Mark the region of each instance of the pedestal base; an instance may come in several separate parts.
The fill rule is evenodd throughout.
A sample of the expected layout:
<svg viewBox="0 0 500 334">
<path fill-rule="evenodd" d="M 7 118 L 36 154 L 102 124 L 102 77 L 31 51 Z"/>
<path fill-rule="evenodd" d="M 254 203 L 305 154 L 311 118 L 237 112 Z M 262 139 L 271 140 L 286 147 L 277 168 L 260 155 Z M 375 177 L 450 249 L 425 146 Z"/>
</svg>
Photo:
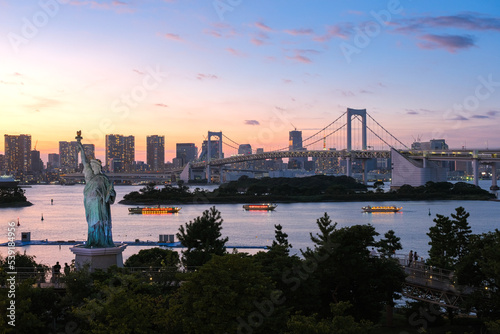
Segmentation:
<svg viewBox="0 0 500 334">
<path fill-rule="evenodd" d="M 123 267 L 123 259 L 122 254 L 127 246 L 126 244 L 120 244 L 115 247 L 105 248 L 86 248 L 82 245 L 78 245 L 69 249 L 75 254 L 75 265 L 77 269 L 81 269 L 86 263 L 90 266 L 89 268 L 90 272 L 94 272 L 97 269 L 105 270 L 111 266 L 115 265 L 119 267 Z"/>
</svg>

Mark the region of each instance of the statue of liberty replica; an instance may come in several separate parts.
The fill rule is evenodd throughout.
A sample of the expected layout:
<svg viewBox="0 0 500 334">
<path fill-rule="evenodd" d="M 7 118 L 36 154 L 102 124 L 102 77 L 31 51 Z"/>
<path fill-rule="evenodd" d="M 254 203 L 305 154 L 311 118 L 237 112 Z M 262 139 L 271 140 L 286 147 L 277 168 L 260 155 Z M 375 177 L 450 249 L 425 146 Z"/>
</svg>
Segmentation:
<svg viewBox="0 0 500 334">
<path fill-rule="evenodd" d="M 81 158 L 83 165 L 83 172 L 86 184 L 84 190 L 84 202 L 86 219 L 88 226 L 88 231 L 87 242 L 83 245 L 75 247 L 71 249 L 76 255 L 76 265 L 82 265 L 86 262 L 90 262 L 91 270 L 98 268 L 102 269 L 114 264 L 120 266 L 124 266 L 121 254 L 127 245 L 117 246 L 115 245 L 112 238 L 112 229 L 110 205 L 114 203 L 116 195 L 112 182 L 102 172 L 102 166 L 100 161 L 96 159 L 90 159 L 86 156 L 82 142 L 81 131 L 77 131 L 76 137 L 78 150 L 81 154 Z"/>
<path fill-rule="evenodd" d="M 107 176 L 102 173 L 102 166 L 100 161 L 96 159 L 87 159 L 84 148 L 81 142 L 81 132 L 78 130 L 76 139 L 77 139 L 78 150 L 80 151 L 86 185 L 84 189 L 84 202 L 87 224 L 88 222 L 88 236 L 86 246 L 87 248 L 94 247 L 99 247 L 103 248 L 110 247 L 114 247 L 111 229 L 111 218 L 110 205 L 114 203 L 116 195 L 113 185 L 110 181 Z"/>
</svg>

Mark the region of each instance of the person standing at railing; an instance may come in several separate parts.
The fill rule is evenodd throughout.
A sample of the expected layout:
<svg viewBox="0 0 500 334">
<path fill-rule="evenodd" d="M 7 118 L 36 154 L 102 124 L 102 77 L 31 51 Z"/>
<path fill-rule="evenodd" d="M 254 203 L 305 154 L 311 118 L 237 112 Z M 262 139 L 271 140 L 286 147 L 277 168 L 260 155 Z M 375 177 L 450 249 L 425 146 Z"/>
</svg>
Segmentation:
<svg viewBox="0 0 500 334">
<path fill-rule="evenodd" d="M 414 254 L 414 264 L 415 268 L 417 266 L 418 256 L 417 251 L 415 251 Z"/>
<path fill-rule="evenodd" d="M 56 262 L 56 265 L 53 266 L 54 279 L 54 283 L 57 284 L 59 283 L 60 273 L 61 267 L 59 263 L 60 262 Z"/>
<path fill-rule="evenodd" d="M 413 259 L 413 252 L 411 249 L 408 256 L 408 262 L 407 266 L 410 267 Z"/>
</svg>

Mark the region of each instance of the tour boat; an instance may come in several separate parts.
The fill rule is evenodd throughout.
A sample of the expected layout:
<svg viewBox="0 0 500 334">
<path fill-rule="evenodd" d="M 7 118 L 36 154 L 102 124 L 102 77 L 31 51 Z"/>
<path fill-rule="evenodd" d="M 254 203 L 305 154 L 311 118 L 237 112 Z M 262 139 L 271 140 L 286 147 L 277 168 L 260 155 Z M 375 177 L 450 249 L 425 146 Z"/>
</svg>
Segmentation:
<svg viewBox="0 0 500 334">
<path fill-rule="evenodd" d="M 159 207 L 143 207 L 129 208 L 129 213 L 136 214 L 159 214 L 172 213 L 176 213 L 180 211 L 182 209 L 179 207 L 163 207 L 157 206 Z"/>
<path fill-rule="evenodd" d="M 276 204 L 265 203 L 263 204 L 249 204 L 243 205 L 243 208 L 248 211 L 255 211 L 253 210 L 262 211 L 270 211 L 274 210 L 277 206 Z"/>
<path fill-rule="evenodd" d="M 365 212 L 375 213 L 382 212 L 399 212 L 402 208 L 403 207 L 389 206 L 366 206 L 361 209 Z"/>
</svg>

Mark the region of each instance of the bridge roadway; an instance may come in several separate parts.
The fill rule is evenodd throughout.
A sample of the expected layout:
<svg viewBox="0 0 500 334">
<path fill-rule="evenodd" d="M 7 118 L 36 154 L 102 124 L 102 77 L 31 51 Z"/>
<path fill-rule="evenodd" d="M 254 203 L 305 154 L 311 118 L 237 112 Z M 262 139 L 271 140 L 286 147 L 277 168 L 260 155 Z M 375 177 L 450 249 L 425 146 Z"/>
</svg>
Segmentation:
<svg viewBox="0 0 500 334">
<path fill-rule="evenodd" d="M 257 160 L 306 157 L 326 158 L 359 159 L 363 160 L 377 158 L 385 158 L 387 159 L 391 157 L 391 151 L 387 150 L 353 150 L 349 151 L 345 150 L 319 150 L 297 151 L 273 151 L 256 154 L 242 155 L 237 155 L 221 159 L 213 159 L 209 162 L 205 161 L 195 162 L 190 163 L 190 168 L 195 169 L 203 169 L 208 166 L 215 167 L 220 167 L 224 165 Z M 396 150 L 409 158 L 416 159 L 422 159 L 438 161 L 470 161 L 485 164 L 492 165 L 500 162 L 500 150 L 487 150 L 452 150 L 430 151 L 404 150 Z M 186 167 L 170 168 L 164 172 L 110 173 L 105 173 L 113 180 L 126 180 L 135 181 L 139 180 L 150 181 L 169 181 L 171 174 L 179 174 Z M 83 173 L 72 173 L 64 175 L 67 179 L 83 179 Z"/>
<path fill-rule="evenodd" d="M 191 163 L 191 168 L 203 168 L 208 164 L 212 166 L 219 166 L 227 164 L 237 163 L 255 160 L 302 157 L 333 158 L 368 159 L 377 158 L 391 158 L 391 151 L 387 150 L 353 150 L 349 151 L 345 150 L 312 150 L 310 151 L 280 151 L 266 152 L 257 154 L 241 155 L 237 155 L 221 159 L 212 159 L 209 164 L 205 161 Z M 471 161 L 475 159 L 479 160 L 484 163 L 500 162 L 500 150 L 464 150 L 460 151 L 456 150 L 430 151 L 402 150 L 396 150 L 409 158 L 418 159 L 424 159 L 444 161 L 447 160 L 464 160 Z"/>
</svg>

